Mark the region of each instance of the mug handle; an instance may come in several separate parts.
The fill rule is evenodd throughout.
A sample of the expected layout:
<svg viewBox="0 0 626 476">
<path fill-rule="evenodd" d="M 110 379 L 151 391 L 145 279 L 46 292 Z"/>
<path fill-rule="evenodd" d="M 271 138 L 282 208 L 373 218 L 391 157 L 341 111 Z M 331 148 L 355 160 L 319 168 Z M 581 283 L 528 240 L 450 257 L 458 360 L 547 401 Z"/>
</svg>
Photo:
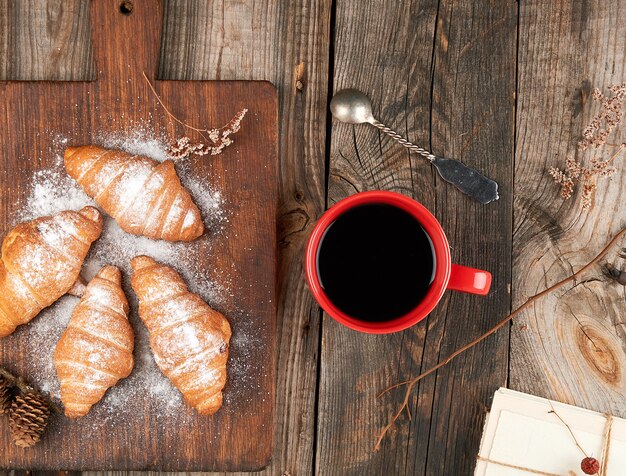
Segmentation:
<svg viewBox="0 0 626 476">
<path fill-rule="evenodd" d="M 447 289 L 473 294 L 481 295 L 485 295 L 489 292 L 492 280 L 492 274 L 486 271 L 454 264 L 452 264 L 450 278 L 447 287 Z"/>
</svg>

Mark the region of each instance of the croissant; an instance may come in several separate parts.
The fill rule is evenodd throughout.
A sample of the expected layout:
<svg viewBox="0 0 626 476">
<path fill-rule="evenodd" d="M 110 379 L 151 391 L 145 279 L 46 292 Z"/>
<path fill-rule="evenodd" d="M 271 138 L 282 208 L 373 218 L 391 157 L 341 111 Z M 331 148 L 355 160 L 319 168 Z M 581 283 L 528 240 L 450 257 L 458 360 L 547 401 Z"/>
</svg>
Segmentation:
<svg viewBox="0 0 626 476">
<path fill-rule="evenodd" d="M 182 185 L 177 175 L 172 160 L 167 160 L 161 163 L 143 156 L 135 156 L 119 150 L 107 149 L 93 145 L 70 147 L 65 151 L 64 160 L 67 172 L 98 204 L 106 213 L 113 217 L 124 231 L 132 234 L 170 241 L 191 241 L 202 235 L 204 228 L 200 212 L 187 190 Z"/>
<path fill-rule="evenodd" d="M 148 256 L 137 256 L 130 262 L 133 270 L 131 285 L 139 300 L 139 315 L 149 331 L 150 343 L 156 363 L 161 370 L 182 393 L 186 401 L 202 415 L 213 415 L 222 405 L 222 392 L 226 379 L 226 367 L 231 329 L 229 323 L 223 315 L 214 310 L 197 295 L 190 292 L 179 274 L 171 268 L 160 264 Z"/>
<path fill-rule="evenodd" d="M 129 305 L 121 286 L 121 274 L 119 269 L 113 266 L 104 266 L 87 286 L 83 296 L 73 312 L 67 328 L 58 342 L 54 355 L 54 363 L 60 383 L 61 399 L 65 407 L 65 415 L 72 418 L 85 416 L 94 404 L 101 400 L 107 390 L 117 383 L 119 379 L 128 377 L 133 369 L 134 332 L 128 320 Z"/>
<path fill-rule="evenodd" d="M 102 230 L 102 219 L 98 210 L 92 207 L 85 207 L 79 211 L 64 211 L 56 215 L 43 217 L 17 225 L 5 238 L 2 244 L 0 268 L 0 338 L 11 334 L 17 326 L 29 322 L 43 309 L 71 290 L 78 278 L 82 264 L 92 243 L 99 237 Z"/>
</svg>

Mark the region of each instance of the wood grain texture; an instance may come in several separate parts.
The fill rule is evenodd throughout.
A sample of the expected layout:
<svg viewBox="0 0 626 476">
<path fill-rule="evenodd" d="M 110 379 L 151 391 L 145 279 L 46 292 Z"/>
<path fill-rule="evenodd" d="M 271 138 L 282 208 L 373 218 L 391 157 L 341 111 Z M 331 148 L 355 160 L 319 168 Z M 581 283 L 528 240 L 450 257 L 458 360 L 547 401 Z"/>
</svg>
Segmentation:
<svg viewBox="0 0 626 476">
<path fill-rule="evenodd" d="M 89 29 L 89 2 L 77 0 L 66 1 L 62 0 L 52 0 L 48 1 L 34 0 L 19 1 L 15 0 L 1 0 L 0 5 L 0 78 L 18 80 L 87 80 L 95 77 Z"/>
<path fill-rule="evenodd" d="M 282 41 L 282 35 L 293 33 L 295 25 L 282 25 L 283 29 L 279 28 L 281 18 L 286 11 L 299 15 L 306 6 L 297 1 L 292 5 L 284 5 L 275 0 L 266 0 L 251 2 L 244 0 L 224 0 L 205 2 L 194 0 L 169 0 L 164 3 L 165 9 L 165 21 L 159 69 L 159 77 L 186 79 L 243 80 L 271 80 L 277 75 L 280 62 L 284 53 L 277 45 L 286 45 Z M 316 4 L 312 3 L 313 12 Z"/>
<path fill-rule="evenodd" d="M 334 90 L 357 86 L 373 98 L 375 116 L 419 144 L 430 147 L 436 154 L 454 157 L 486 173 L 501 184 L 501 200 L 485 206 L 472 202 L 441 181 L 425 161 L 407 152 L 369 126 L 333 125 L 328 206 L 354 192 L 369 189 L 390 189 L 406 194 L 425 204 L 441 221 L 451 243 L 453 261 L 490 270 L 495 278 L 492 292 L 487 298 L 449 293 L 425 321 L 402 333 L 386 336 L 365 336 L 346 329 L 329 318 L 324 319 L 318 431 L 317 474 L 469 474 L 474 468 L 484 415 L 494 390 L 507 382 L 508 331 L 502 331 L 420 384 L 410 400 L 411 422 L 403 416 L 377 453 L 372 452 L 376 436 L 403 397 L 400 390 L 377 401 L 375 395 L 387 386 L 423 371 L 493 324 L 509 310 L 512 203 L 516 26 L 516 4 L 512 0 L 481 5 L 471 1 L 403 2 L 390 7 L 378 2 L 339 1 L 337 5 Z"/>
<path fill-rule="evenodd" d="M 371 129 L 334 125 L 328 204 L 361 189 L 384 188 L 401 191 L 422 201 L 441 219 L 452 244 L 454 259 L 498 273 L 491 301 L 449 293 L 429 320 L 398 336 L 361 338 L 325 319 L 317 459 L 318 474 L 424 474 L 468 474 L 472 469 L 485 406 L 493 389 L 506 382 L 506 330 L 421 384 L 411 403 L 413 422 L 401 421 L 379 454 L 371 454 L 374 437 L 399 402 L 399 394 L 377 402 L 373 397 L 382 387 L 425 369 L 489 326 L 508 307 L 506 289 L 509 272 L 510 217 L 500 207 L 511 208 L 511 120 L 516 116 L 515 204 L 513 298 L 515 305 L 583 263 L 604 245 L 603 237 L 626 224 L 620 200 L 625 186 L 624 174 L 615 176 L 601 189 L 602 206 L 583 214 L 575 201 L 562 203 L 545 170 L 549 165 L 562 165 L 591 113 L 585 105 L 592 87 L 624 80 L 624 1 L 520 2 L 518 110 L 513 113 L 515 8 L 510 2 L 429 1 L 397 2 L 338 0 L 334 89 L 355 85 L 370 93 L 379 117 L 416 142 L 458 157 L 499 179 L 503 189 L 502 200 L 481 214 L 438 180 L 425 164 Z M 165 19 L 158 75 L 165 79 L 269 79 L 278 86 L 281 118 L 279 308 L 277 425 L 273 463 L 263 474 L 308 474 L 312 463 L 319 315 L 302 279 L 300 258 L 305 237 L 323 207 L 325 119 L 331 1 L 229 1 L 171 0 L 164 3 Z M 623 415 L 624 290 L 604 281 L 590 281 L 540 305 L 512 324 L 510 387 Z M 0 1 L 0 79 L 87 79 L 94 74 L 88 44 L 86 9 L 80 0 L 32 0 L 21 2 Z M 76 27 L 76 37 L 54 49 L 57 39 L 70 37 Z M 474 317 L 454 328 L 466 314 Z"/>
<path fill-rule="evenodd" d="M 301 0 L 292 2 L 258 1 L 254 3 L 224 1 L 206 2 L 194 1 L 164 1 L 164 20 L 159 75 L 161 79 L 239 79 L 248 78 L 269 79 L 277 86 L 280 100 L 280 189 L 278 303 L 278 382 L 274 460 L 262 474 L 307 474 L 312 464 L 319 333 L 319 310 L 304 283 L 301 264 L 303 244 L 324 203 L 324 181 L 325 129 L 327 100 L 330 0 L 316 1 Z M 76 43 L 62 48 L 56 63 L 52 64 L 53 51 L 43 51 L 39 59 L 52 79 L 62 69 L 71 68 L 72 78 L 85 79 L 90 66 L 70 61 L 73 53 L 86 59 L 89 45 L 86 38 L 77 38 Z M 45 17 L 47 8 L 56 7 L 56 2 L 39 0 L 22 21 L 28 32 L 24 37 L 35 37 L 38 33 L 35 26 Z M 231 25 L 224 34 L 237 36 L 228 42 L 229 52 L 213 39 L 222 37 L 222 23 L 211 16 L 214 11 L 219 18 L 225 17 Z M 0 60 L 28 56 L 27 46 L 16 41 L 16 51 L 0 50 Z M 268 15 L 252 29 L 238 26 L 239 21 L 251 23 L 252 18 L 242 19 L 242 14 L 254 15 L 273 10 L 274 15 Z M 86 22 L 86 11 L 81 10 L 74 18 L 75 22 Z M 25 74 L 39 77 L 36 64 L 29 63 L 31 69 Z M 57 19 L 50 29 L 68 28 Z M 256 45 L 268 44 L 269 51 L 262 54 Z M 0 14 L 0 24 L 9 24 L 13 21 Z M 220 56 L 222 67 L 219 71 L 207 64 L 218 64 Z M 0 73 L 3 67 L 8 61 L 0 61 Z M 0 29 L 0 42 L 5 38 Z"/>
<path fill-rule="evenodd" d="M 188 162 L 194 176 L 203 176 L 221 191 L 226 203 L 231 204 L 228 227 L 234 231 L 230 240 L 205 239 L 206 251 L 195 273 L 214 272 L 230 280 L 232 296 L 220 310 L 228 316 L 236 338 L 237 329 L 252 325 L 256 344 L 245 349 L 231 344 L 230 359 L 249 367 L 245 385 L 230 373 L 223 407 L 213 418 L 200 417 L 189 408 L 185 419 L 170 415 L 164 420 L 157 419 L 146 396 L 144 410 L 118 426 L 87 425 L 85 419 L 71 422 L 55 414 L 41 444 L 25 452 L 11 444 L 6 421 L 0 427 L 0 466 L 36 469 L 219 469 L 257 469 L 267 464 L 272 454 L 274 410 L 276 316 L 275 275 L 276 258 L 277 166 L 277 99 L 274 88 L 267 82 L 188 82 L 156 81 L 155 88 L 174 114 L 194 124 L 224 124 L 242 107 L 249 107 L 245 133 L 237 135 L 235 147 L 211 159 Z M 51 151 L 50 132 L 68 137 L 71 144 L 91 143 L 94 135 L 111 130 L 131 132 L 142 120 L 153 126 L 156 134 L 162 133 L 179 138 L 185 132 L 166 116 L 141 74 L 155 75 L 157 65 L 161 16 L 157 1 L 136 2 L 132 15 L 122 16 L 117 0 L 92 2 L 91 21 L 98 80 L 91 82 L 2 82 L 0 88 L 6 107 L 0 139 L 3 169 L 10 173 L 1 176 L 2 236 L 6 233 L 26 193 L 26 184 L 33 172 L 55 161 Z M 29 379 L 29 364 L 25 344 L 29 338 L 27 325 L 0 343 L 0 360 L 11 369 Z M 250 248 L 256 250 L 253 259 L 246 251 Z"/>
<path fill-rule="evenodd" d="M 579 189 L 570 201 L 562 201 L 558 188 L 545 171 L 551 166 L 563 167 L 568 154 L 573 154 L 583 129 L 597 110 L 591 99 L 591 90 L 622 82 L 626 77 L 626 17 L 618 13 L 626 8 L 626 1 L 607 3 L 599 1 L 567 2 L 536 1 L 520 3 L 519 98 L 515 180 L 515 210 L 513 302 L 517 305 L 536 292 L 560 280 L 589 261 L 609 240 L 614 233 L 626 225 L 626 209 L 623 205 L 626 191 L 626 169 L 621 158 L 616 165 L 619 172 L 609 179 L 601 179 L 595 204 L 590 211 L 581 210 Z M 626 417 L 626 308 L 624 288 L 604 278 L 599 266 L 573 286 L 567 287 L 540 302 L 513 323 L 511 338 L 511 388 L 622 417 Z M 626 128 L 622 127 L 610 142 L 626 141 Z M 612 254 L 606 259 L 622 267 L 624 263 Z"/>
</svg>

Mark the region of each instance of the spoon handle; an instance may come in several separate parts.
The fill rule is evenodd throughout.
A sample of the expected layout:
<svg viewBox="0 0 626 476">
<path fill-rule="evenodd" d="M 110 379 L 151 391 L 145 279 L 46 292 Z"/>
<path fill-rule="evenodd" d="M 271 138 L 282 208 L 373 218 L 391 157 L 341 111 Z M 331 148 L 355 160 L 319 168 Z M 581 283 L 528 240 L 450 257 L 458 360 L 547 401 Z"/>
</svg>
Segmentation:
<svg viewBox="0 0 626 476">
<path fill-rule="evenodd" d="M 436 157 L 431 163 L 436 169 L 441 177 L 464 193 L 483 204 L 489 203 L 499 198 L 497 182 L 483 175 L 476 170 L 467 166 L 456 160 L 439 157 Z"/>
<path fill-rule="evenodd" d="M 396 132 L 382 123 L 376 120 L 372 120 L 371 124 L 383 132 L 391 137 L 399 143 L 410 150 L 417 153 L 421 155 L 431 162 L 435 160 L 436 156 L 431 153 L 427 150 L 409 142 Z"/>
<path fill-rule="evenodd" d="M 409 142 L 392 129 L 377 120 L 374 120 L 370 123 L 408 149 L 421 155 L 431 162 L 443 179 L 453 185 L 464 193 L 483 204 L 486 204 L 499 199 L 498 190 L 498 184 L 474 169 L 466 166 L 457 160 L 438 157 L 427 150 Z"/>
</svg>

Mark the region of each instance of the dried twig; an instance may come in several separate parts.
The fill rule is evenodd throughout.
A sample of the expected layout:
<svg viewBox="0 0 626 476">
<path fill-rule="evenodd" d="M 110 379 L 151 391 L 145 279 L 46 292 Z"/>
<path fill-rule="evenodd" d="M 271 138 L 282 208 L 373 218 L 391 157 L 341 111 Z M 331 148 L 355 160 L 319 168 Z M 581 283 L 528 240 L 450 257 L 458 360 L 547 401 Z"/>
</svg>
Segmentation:
<svg viewBox="0 0 626 476">
<path fill-rule="evenodd" d="M 160 98 L 154 87 L 148 78 L 146 74 L 142 70 L 142 74 L 148 84 L 150 89 L 159 103 L 163 108 L 166 113 L 174 120 L 186 128 L 202 133 L 203 132 L 208 132 L 208 130 L 206 129 L 197 128 L 186 123 L 181 120 L 172 113 L 170 111 Z"/>
<path fill-rule="evenodd" d="M 582 447 L 576 437 L 571 428 L 569 424 L 567 424 L 564 420 L 556 411 L 551 401 L 549 399 L 548 402 L 551 408 L 553 409 L 548 412 L 554 414 L 565 426 L 569 432 L 575 444 L 583 454 L 584 457 L 588 457 L 588 455 Z"/>
<path fill-rule="evenodd" d="M 408 405 L 412 390 L 419 381 L 447 364 L 456 357 L 477 344 L 491 335 L 508 323 L 516 316 L 540 299 L 566 284 L 575 280 L 604 257 L 615 244 L 626 235 L 626 227 L 614 236 L 598 255 L 573 274 L 535 295 L 527 299 L 524 303 L 501 320 L 485 333 L 455 351 L 441 362 L 411 379 L 392 385 L 381 392 L 378 396 L 379 397 L 393 389 L 400 387 L 405 386 L 405 395 L 400 407 L 386 426 L 382 429 L 375 446 L 375 450 L 379 450 L 383 438 L 401 415 L 404 410 Z"/>
</svg>

